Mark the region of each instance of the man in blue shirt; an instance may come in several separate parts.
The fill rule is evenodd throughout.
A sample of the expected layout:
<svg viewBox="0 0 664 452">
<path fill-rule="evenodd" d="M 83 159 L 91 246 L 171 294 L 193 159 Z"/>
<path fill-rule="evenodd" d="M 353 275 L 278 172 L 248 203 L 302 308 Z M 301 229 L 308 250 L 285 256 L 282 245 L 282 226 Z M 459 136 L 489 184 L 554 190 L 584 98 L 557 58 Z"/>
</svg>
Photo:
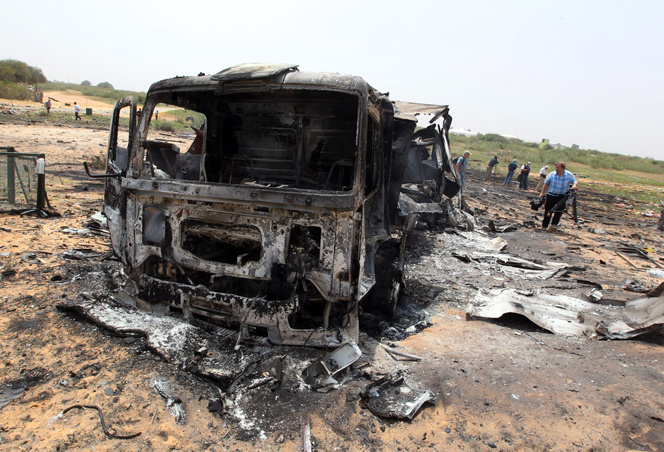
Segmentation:
<svg viewBox="0 0 664 452">
<path fill-rule="evenodd" d="M 466 170 L 468 165 L 468 157 L 472 154 L 468 151 L 465 151 L 463 155 L 457 159 L 456 166 L 457 172 L 460 178 L 460 185 L 463 189 L 465 179 Z"/>
<path fill-rule="evenodd" d="M 577 186 L 577 181 L 574 175 L 565 169 L 566 167 L 564 162 L 559 162 L 555 164 L 555 170 L 546 177 L 540 197 L 544 197 L 546 194 L 545 210 L 542 227 L 551 232 L 557 230 L 557 226 L 559 222 L 563 212 L 562 210 L 553 212 L 553 219 L 551 210 L 561 201 L 567 197 L 569 190 L 576 190 Z"/>
<path fill-rule="evenodd" d="M 507 174 L 504 181 L 504 185 L 508 185 L 508 187 L 511 183 L 512 178 L 516 169 L 517 169 L 517 159 L 514 159 L 513 161 L 509 163 L 507 169 L 508 169 Z"/>
<path fill-rule="evenodd" d="M 485 181 L 489 181 L 491 177 L 492 171 L 493 173 L 493 168 L 499 163 L 498 158 L 497 156 L 493 156 L 495 157 L 489 161 L 485 176 Z"/>
</svg>

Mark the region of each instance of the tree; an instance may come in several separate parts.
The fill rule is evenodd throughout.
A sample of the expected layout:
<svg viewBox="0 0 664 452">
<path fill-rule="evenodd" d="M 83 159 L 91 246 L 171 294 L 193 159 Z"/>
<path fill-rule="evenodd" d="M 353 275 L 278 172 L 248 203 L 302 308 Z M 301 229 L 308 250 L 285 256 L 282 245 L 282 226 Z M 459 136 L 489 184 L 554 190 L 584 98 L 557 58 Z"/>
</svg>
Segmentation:
<svg viewBox="0 0 664 452">
<path fill-rule="evenodd" d="M 91 86 L 91 82 L 89 80 L 85 80 L 83 81 L 82 81 L 80 85 L 83 86 Z"/>
<path fill-rule="evenodd" d="M 96 85 L 96 86 L 100 88 L 103 88 L 114 89 L 113 85 L 111 83 L 107 82 L 102 82 Z"/>
<path fill-rule="evenodd" d="M 16 83 L 23 83 L 34 84 L 46 82 L 47 80 L 41 69 L 27 65 L 26 63 L 16 60 L 7 59 L 5 60 L 0 60 L 0 80 Z"/>
</svg>

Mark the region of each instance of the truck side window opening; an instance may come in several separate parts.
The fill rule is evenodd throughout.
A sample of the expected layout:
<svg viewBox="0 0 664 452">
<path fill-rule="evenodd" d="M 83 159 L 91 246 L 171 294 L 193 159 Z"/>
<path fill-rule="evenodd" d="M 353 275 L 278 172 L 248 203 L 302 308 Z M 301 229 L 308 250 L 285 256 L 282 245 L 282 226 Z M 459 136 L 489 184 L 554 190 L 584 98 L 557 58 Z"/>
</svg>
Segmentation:
<svg viewBox="0 0 664 452">
<path fill-rule="evenodd" d="M 160 103 L 154 107 L 146 140 L 141 145 L 144 150 L 144 164 L 142 173 L 143 177 L 152 177 L 160 179 L 200 180 L 201 153 L 203 149 L 206 124 L 206 118 L 204 114 L 171 104 Z"/>
</svg>

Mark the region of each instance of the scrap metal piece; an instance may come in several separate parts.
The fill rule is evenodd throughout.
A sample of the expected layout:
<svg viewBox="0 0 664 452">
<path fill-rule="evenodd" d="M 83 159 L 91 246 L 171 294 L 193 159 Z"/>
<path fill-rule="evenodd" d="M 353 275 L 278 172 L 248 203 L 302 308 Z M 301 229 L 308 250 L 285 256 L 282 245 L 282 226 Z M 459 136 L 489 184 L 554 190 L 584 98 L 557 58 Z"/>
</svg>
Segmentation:
<svg viewBox="0 0 664 452">
<path fill-rule="evenodd" d="M 186 419 L 186 412 L 182 401 L 178 396 L 173 395 L 171 385 L 167 378 L 163 377 L 156 377 L 153 382 L 153 386 L 155 390 L 165 401 L 166 405 L 178 424 L 184 423 Z"/>
<path fill-rule="evenodd" d="M 105 254 L 96 252 L 90 249 L 78 248 L 80 249 L 72 249 L 65 251 L 62 255 L 63 258 L 75 260 L 83 260 L 94 259 L 102 257 Z"/>
<path fill-rule="evenodd" d="M 249 63 L 243 64 L 227 68 L 210 77 L 211 80 L 217 82 L 223 82 L 241 79 L 255 79 L 266 78 L 281 74 L 297 71 L 298 65 L 292 64 L 271 64 Z"/>
<path fill-rule="evenodd" d="M 406 353 L 391 349 L 391 348 L 381 343 L 379 343 L 380 346 L 387 351 L 390 355 L 404 358 L 407 360 L 417 361 L 421 361 L 423 359 L 422 358 L 416 355 L 414 355 Z"/>
<path fill-rule="evenodd" d="M 394 104 L 396 110 L 395 114 L 400 117 L 408 118 L 406 117 L 414 118 L 419 115 L 430 115 L 434 116 L 428 121 L 431 123 L 435 122 L 437 118 L 445 114 L 449 111 L 449 105 L 438 105 L 399 101 L 395 101 Z"/>
<path fill-rule="evenodd" d="M 354 342 L 350 341 L 344 343 L 334 351 L 326 356 L 321 360 L 317 361 L 308 367 L 303 371 L 303 375 L 305 382 L 315 389 L 324 388 L 338 383 L 334 375 L 351 365 L 361 357 L 362 353 L 358 346 Z"/>
<path fill-rule="evenodd" d="M 664 282 L 663 282 L 656 288 L 647 293 L 646 296 L 650 298 L 654 297 L 658 297 L 664 295 Z"/>
<path fill-rule="evenodd" d="M 606 339 L 627 339 L 664 328 L 664 297 L 642 298 L 628 301 L 623 310 L 617 307 L 594 304 L 583 300 L 562 295 L 538 294 L 531 296 L 525 296 L 512 289 L 478 293 L 468 305 L 466 311 L 467 320 L 480 319 L 497 319 L 508 313 L 523 315 L 538 326 L 554 333 L 590 337 L 599 336 Z"/>
<path fill-rule="evenodd" d="M 369 385 L 362 394 L 362 399 L 369 410 L 373 413 L 381 417 L 412 420 L 423 405 L 428 402 L 434 402 L 435 398 L 430 391 L 420 391 L 415 389 L 408 384 L 401 373 L 397 372 L 392 376 L 385 377 Z"/>
<path fill-rule="evenodd" d="M 595 288 L 593 288 L 585 295 L 588 299 L 588 301 L 591 301 L 597 303 L 604 297 L 603 293 Z"/>
<path fill-rule="evenodd" d="M 474 261 L 500 265 L 501 271 L 506 274 L 513 275 L 523 278 L 538 278 L 546 280 L 561 276 L 569 270 L 568 265 L 562 263 L 550 262 L 543 264 L 502 253 L 492 253 L 476 252 L 470 253 L 452 252 L 452 255 L 465 262 Z"/>
<path fill-rule="evenodd" d="M 616 322 L 608 325 L 604 334 L 607 339 L 628 339 L 648 333 L 664 330 L 664 296 L 648 298 L 640 298 L 632 300 L 626 302 L 625 309 L 625 320 L 621 322 Z"/>
<path fill-rule="evenodd" d="M 302 428 L 302 450 L 305 452 L 312 452 L 311 435 L 311 429 L 309 420 L 308 419 L 305 421 L 303 421 Z"/>
<path fill-rule="evenodd" d="M 11 383 L 0 387 L 0 410 L 5 406 L 9 404 L 12 400 L 16 399 L 23 395 L 26 388 L 23 386 L 14 387 Z"/>
<path fill-rule="evenodd" d="M 648 292 L 648 288 L 640 281 L 636 280 L 628 279 L 623 282 L 622 289 L 628 291 L 640 293 L 644 293 Z"/>
<path fill-rule="evenodd" d="M 537 325 L 547 330 L 555 333 L 590 337 L 595 335 L 595 326 L 599 321 L 591 321 L 590 317 L 579 316 L 579 312 L 592 312 L 597 306 L 582 300 L 560 295 L 539 294 L 534 296 L 524 296 L 512 289 L 506 290 L 493 290 L 488 292 L 481 292 L 467 305 L 466 316 L 468 320 L 479 318 L 485 318 L 499 319 L 503 314 L 511 313 L 523 315 Z"/>
</svg>

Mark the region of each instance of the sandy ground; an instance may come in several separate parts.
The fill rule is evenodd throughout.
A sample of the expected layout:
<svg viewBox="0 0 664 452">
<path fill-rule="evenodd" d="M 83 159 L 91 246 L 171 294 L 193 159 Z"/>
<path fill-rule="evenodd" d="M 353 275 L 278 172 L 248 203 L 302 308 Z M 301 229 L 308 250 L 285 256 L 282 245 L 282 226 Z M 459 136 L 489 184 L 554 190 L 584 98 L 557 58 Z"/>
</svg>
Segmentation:
<svg viewBox="0 0 664 452">
<path fill-rule="evenodd" d="M 578 295 L 590 289 L 573 279 L 558 282 L 526 281 L 450 257 L 450 246 L 467 240 L 455 233 L 417 229 L 408 244 L 407 287 L 401 304 L 419 312 L 431 326 L 394 344 L 399 350 L 423 357 L 420 362 L 394 361 L 363 332 L 362 338 L 363 359 L 373 371 L 357 371 L 355 379 L 324 395 L 285 384 L 276 392 L 260 386 L 247 396 L 247 423 L 263 417 L 260 432 L 208 410 L 209 400 L 219 394 L 215 386 L 154 355 L 141 337 L 118 337 L 84 320 L 56 310 L 60 302 L 91 296 L 90 279 L 112 286 L 119 276 L 120 264 L 104 258 L 110 249 L 107 237 L 78 232 L 101 207 L 103 183 L 86 177 L 81 163 L 104 151 L 107 130 L 80 126 L 13 123 L 0 115 L 0 145 L 16 147 L 18 151 L 46 153 L 48 197 L 57 218 L 0 214 L 0 385 L 5 395 L 26 390 L 0 410 L 0 450 L 78 451 L 99 450 L 302 450 L 302 425 L 309 422 L 314 451 L 385 450 L 581 450 L 585 451 L 664 450 L 664 376 L 662 332 L 623 342 L 553 335 L 518 317 L 507 317 L 495 322 L 465 320 L 465 305 L 483 287 L 512 287 Z M 637 280 L 651 289 L 663 281 L 646 273 L 656 265 L 634 258 L 636 269 L 615 254 L 616 245 L 625 244 L 651 248 L 654 261 L 662 262 L 664 242 L 655 227 L 657 221 L 616 207 L 621 202 L 580 190 L 583 229 L 572 229 L 568 219 L 562 232 L 548 235 L 532 228 L 537 215 L 528 209 L 526 192 L 479 180 L 483 175 L 471 174 L 467 181 L 467 199 L 480 221 L 494 220 L 497 225 L 518 224 L 517 230 L 496 235 L 508 241 L 508 253 L 532 259 L 550 260 L 579 266 L 580 279 L 596 281 L 616 298 L 631 299 L 641 295 L 621 289 L 626 279 Z M 425 405 L 411 422 L 380 419 L 364 407 L 357 396 L 373 377 L 401 369 L 414 387 L 433 392 L 436 404 Z M 155 378 L 167 379 L 187 411 L 186 421 L 178 423 L 164 400 L 154 389 Z M 102 409 L 107 427 L 118 435 L 142 434 L 134 439 L 115 439 L 104 435 L 95 409 L 63 410 L 74 405 L 96 405 Z M 90 256 L 81 260 L 66 257 L 72 249 Z M 289 356 L 289 349 L 275 349 L 275 356 Z"/>
<path fill-rule="evenodd" d="M 91 108 L 93 113 L 99 113 L 108 114 L 112 109 L 113 103 L 94 100 L 84 96 L 81 96 L 79 92 L 75 91 L 69 91 L 65 92 L 59 91 L 43 91 L 43 97 L 44 103 L 50 97 L 52 104 L 51 111 L 71 112 L 73 116 L 74 106 L 74 102 L 80 103 L 83 115 L 86 108 Z M 4 100 L 0 99 L 0 103 L 3 108 L 27 108 L 37 110 L 44 110 L 43 105 L 32 101 L 8 100 Z"/>
</svg>

